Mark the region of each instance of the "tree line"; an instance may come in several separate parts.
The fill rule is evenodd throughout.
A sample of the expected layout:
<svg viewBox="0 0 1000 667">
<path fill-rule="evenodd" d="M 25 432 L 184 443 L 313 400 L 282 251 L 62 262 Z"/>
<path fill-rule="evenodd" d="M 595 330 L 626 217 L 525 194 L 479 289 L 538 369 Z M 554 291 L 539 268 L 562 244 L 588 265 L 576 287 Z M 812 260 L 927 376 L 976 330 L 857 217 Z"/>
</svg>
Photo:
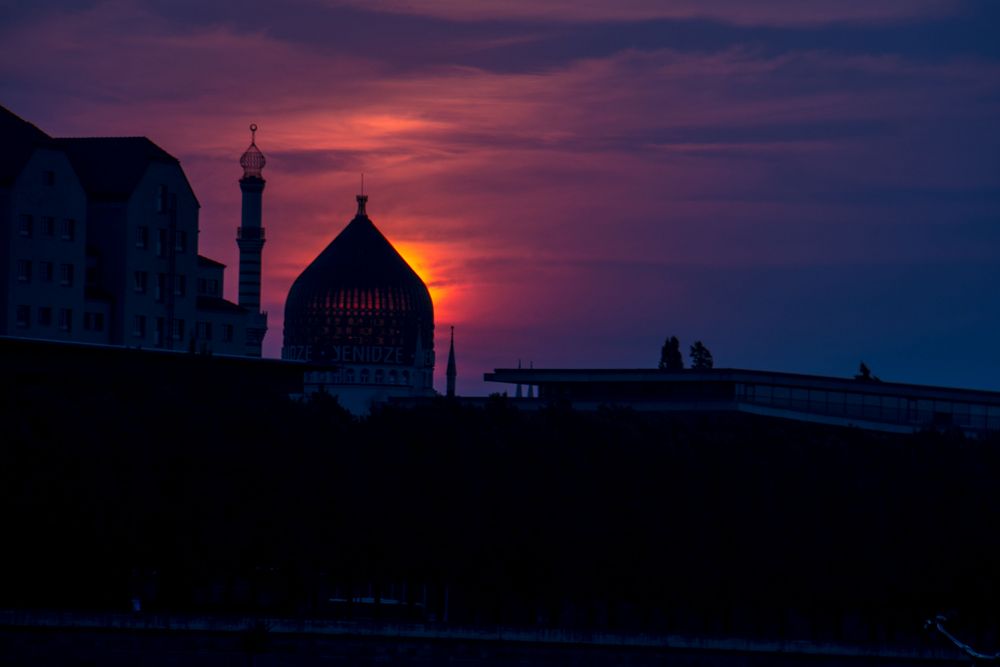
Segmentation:
<svg viewBox="0 0 1000 667">
<path fill-rule="evenodd" d="M 668 336 L 661 349 L 660 359 L 658 367 L 662 370 L 676 371 L 685 368 L 679 340 L 676 336 Z M 711 351 L 699 340 L 692 344 L 689 349 L 690 367 L 697 370 L 707 370 L 713 368 L 714 360 Z"/>
</svg>

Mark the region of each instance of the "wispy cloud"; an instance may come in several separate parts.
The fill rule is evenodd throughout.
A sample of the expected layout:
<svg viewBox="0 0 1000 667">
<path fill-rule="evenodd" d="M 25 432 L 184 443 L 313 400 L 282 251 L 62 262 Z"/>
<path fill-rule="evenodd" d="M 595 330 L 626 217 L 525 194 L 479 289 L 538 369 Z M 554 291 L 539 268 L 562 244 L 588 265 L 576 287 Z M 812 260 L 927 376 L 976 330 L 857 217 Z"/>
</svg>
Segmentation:
<svg viewBox="0 0 1000 667">
<path fill-rule="evenodd" d="M 424 274 L 435 290 L 439 322 L 460 324 L 467 387 L 479 387 L 469 376 L 529 353 L 538 361 L 637 363 L 650 357 L 634 348 L 674 327 L 727 344 L 733 364 L 768 363 L 763 346 L 746 345 L 733 331 L 763 332 L 757 315 L 792 324 L 803 293 L 833 293 L 830 316 L 856 318 L 851 299 L 868 304 L 856 272 L 881 281 L 904 270 L 915 301 L 943 280 L 957 288 L 962 282 L 905 268 L 926 264 L 986 267 L 1000 259 L 994 224 L 1000 205 L 995 175 L 1000 172 L 1000 63 L 989 47 L 929 49 L 915 47 L 911 34 L 955 30 L 971 20 L 963 2 L 883 2 L 751 3 L 573 3 L 573 13 L 557 4 L 425 2 L 415 6 L 298 2 L 285 9 L 255 4 L 97 2 L 81 8 L 24 10 L 0 29 L 0 76 L 5 82 L 5 104 L 55 135 L 145 134 L 180 158 L 201 202 L 201 251 L 229 264 L 232 290 L 237 266 L 233 233 L 239 217 L 238 157 L 248 142 L 247 124 L 259 123 L 258 143 L 268 158 L 265 197 L 265 305 L 270 312 L 269 355 L 280 350 L 283 302 L 293 278 L 351 218 L 361 173 L 366 174 L 372 218 Z M 798 282 L 794 298 L 785 290 L 772 308 L 766 299 L 782 281 Z M 957 46 L 960 33 L 947 32 L 940 40 Z M 904 308 L 915 328 L 928 323 Z M 825 316 L 811 307 L 806 318 Z"/>
<path fill-rule="evenodd" d="M 630 21 L 669 18 L 712 18 L 740 24 L 795 25 L 847 21 L 874 21 L 947 13 L 955 9 L 958 3 L 948 0 L 846 0 L 830 1 L 772 0 L 768 2 L 745 2 L 741 0 L 675 0 L 668 2 L 653 0 L 621 0 L 611 3 L 600 0 L 553 0 L 549 2 L 534 2 L 530 0 L 481 0 L 473 3 L 460 0 L 424 0 L 420 2 L 405 0 L 358 1 L 350 3 L 369 10 L 408 14 L 427 15 L 456 20 L 475 21 L 506 19 L 581 22 Z"/>
</svg>

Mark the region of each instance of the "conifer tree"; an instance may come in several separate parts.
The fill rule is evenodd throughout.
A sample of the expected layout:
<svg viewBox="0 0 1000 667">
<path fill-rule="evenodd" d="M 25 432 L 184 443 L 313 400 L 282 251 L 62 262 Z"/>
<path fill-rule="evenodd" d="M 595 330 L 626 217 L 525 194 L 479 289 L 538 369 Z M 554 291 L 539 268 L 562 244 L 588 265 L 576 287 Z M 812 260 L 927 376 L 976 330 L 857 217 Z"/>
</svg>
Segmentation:
<svg viewBox="0 0 1000 667">
<path fill-rule="evenodd" d="M 683 369 L 683 360 L 680 348 L 679 339 L 675 336 L 671 336 L 666 339 L 661 351 L 661 356 L 659 366 L 660 370 L 679 370 Z"/>
<path fill-rule="evenodd" d="M 711 369 L 714 364 L 713 356 L 708 348 L 704 345 L 702 341 L 696 341 L 690 348 L 691 368 L 703 370 Z"/>
</svg>

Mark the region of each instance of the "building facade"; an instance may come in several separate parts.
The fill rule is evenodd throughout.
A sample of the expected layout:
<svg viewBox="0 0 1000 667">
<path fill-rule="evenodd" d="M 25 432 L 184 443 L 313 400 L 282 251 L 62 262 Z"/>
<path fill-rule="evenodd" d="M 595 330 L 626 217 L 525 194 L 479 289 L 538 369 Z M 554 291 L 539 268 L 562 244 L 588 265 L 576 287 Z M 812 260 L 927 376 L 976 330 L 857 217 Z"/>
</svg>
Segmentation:
<svg viewBox="0 0 1000 667">
<path fill-rule="evenodd" d="M 259 357 L 267 316 L 259 311 L 259 252 L 256 308 L 244 307 L 223 299 L 224 265 L 197 254 L 200 206 L 178 160 L 145 137 L 53 138 L 0 106 L 0 136 L 12 149 L 0 157 L 0 256 L 5 268 L 0 288 L 3 316 L 0 320 L 0 335 L 112 345 Z"/>
<path fill-rule="evenodd" d="M 512 368 L 495 370 L 484 375 L 485 381 L 538 388 L 538 399 L 514 400 L 517 405 L 528 408 L 556 403 L 582 410 L 592 410 L 612 406 L 651 411 L 704 412 L 739 412 L 809 422 L 887 432 L 908 433 L 925 429 L 958 430 L 970 435 L 1000 431 L 1000 392 L 887 382 L 861 377 L 851 379 L 790 373 L 737 369 L 720 369 L 667 371 L 656 369 L 533 369 Z"/>
</svg>

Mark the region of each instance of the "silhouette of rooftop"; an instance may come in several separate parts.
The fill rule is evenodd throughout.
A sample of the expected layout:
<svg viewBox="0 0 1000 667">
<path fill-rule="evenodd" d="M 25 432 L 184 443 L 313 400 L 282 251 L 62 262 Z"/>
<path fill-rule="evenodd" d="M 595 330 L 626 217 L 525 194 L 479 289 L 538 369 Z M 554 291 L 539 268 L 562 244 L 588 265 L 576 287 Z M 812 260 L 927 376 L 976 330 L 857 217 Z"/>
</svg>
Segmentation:
<svg viewBox="0 0 1000 667">
<path fill-rule="evenodd" d="M 34 150 L 39 146 L 50 145 L 53 141 L 51 137 L 31 123 L 21 118 L 3 106 L 0 106 L 0 150 L 0 184 L 11 183 L 18 175 Z"/>
<path fill-rule="evenodd" d="M 239 305 L 225 299 L 219 297 L 209 296 L 197 296 L 197 306 L 198 310 L 209 311 L 224 312 L 245 313 L 246 309 Z"/>
<path fill-rule="evenodd" d="M 55 140 L 55 144 L 66 152 L 84 188 L 92 198 L 103 200 L 122 200 L 128 198 L 140 181 L 150 163 L 155 162 L 179 165 L 179 160 L 145 137 L 96 137 L 92 138 L 60 138 Z"/>
<path fill-rule="evenodd" d="M 292 285 L 286 302 L 285 319 L 285 345 L 310 345 L 317 349 L 327 345 L 350 344 L 399 344 L 388 342 L 403 336 L 403 345 L 411 355 L 418 337 L 428 347 L 433 346 L 433 306 L 427 286 L 367 216 L 365 208 L 367 196 L 358 196 L 358 211 L 354 218 L 302 273 Z M 338 319 L 375 316 L 391 320 L 401 318 L 398 323 L 373 324 L 374 330 L 363 335 L 358 332 L 335 335 L 338 327 L 353 326 L 346 321 L 337 324 Z"/>
<path fill-rule="evenodd" d="M 206 267 L 225 268 L 226 264 L 217 261 L 209 258 L 202 255 L 198 255 L 198 263 L 199 267 Z"/>
</svg>

